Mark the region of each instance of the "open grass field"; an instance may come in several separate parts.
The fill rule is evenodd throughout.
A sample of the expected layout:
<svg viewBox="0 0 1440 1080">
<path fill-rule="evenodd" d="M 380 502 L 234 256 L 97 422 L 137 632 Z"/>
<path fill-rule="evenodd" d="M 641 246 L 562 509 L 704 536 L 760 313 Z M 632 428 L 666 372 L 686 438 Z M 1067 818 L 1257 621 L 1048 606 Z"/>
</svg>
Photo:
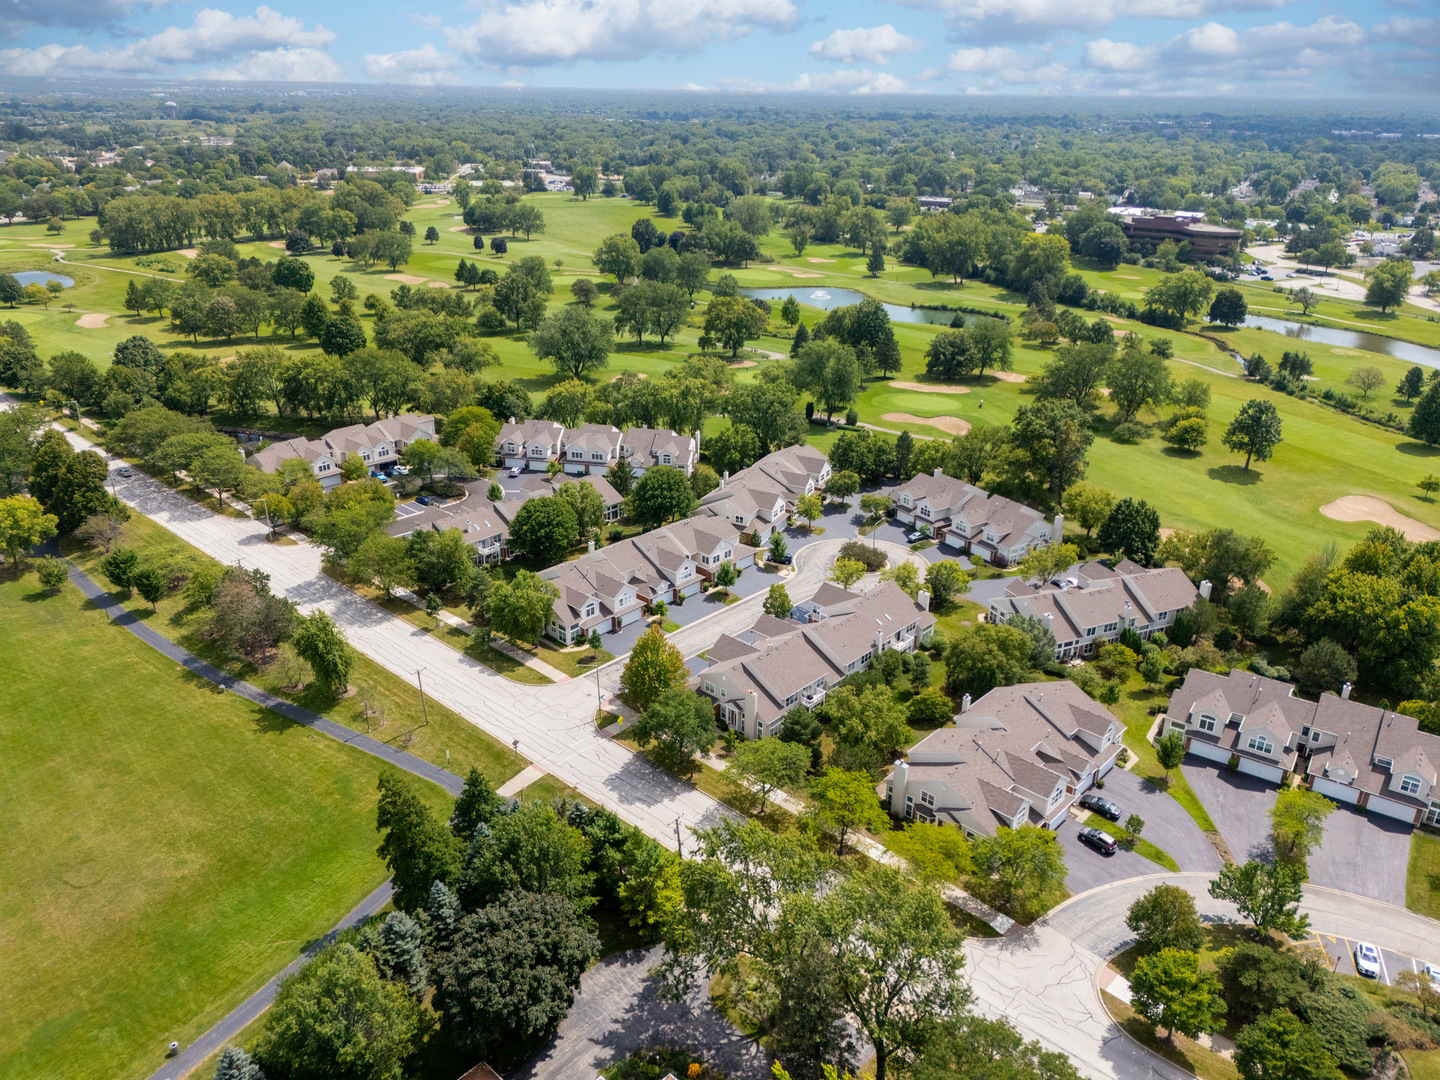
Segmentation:
<svg viewBox="0 0 1440 1080">
<path fill-rule="evenodd" d="M 0 878 L 7 884 L 0 908 L 0 984 L 13 990 L 0 1014 L 0 1076 L 110 1079 L 145 1076 L 160 1065 L 168 1041 L 188 1042 L 272 976 L 386 877 L 374 852 L 375 760 L 231 695 L 215 695 L 126 631 L 113 627 L 68 584 L 59 596 L 42 595 L 33 572 L 17 579 L 7 572 L 0 580 L 0 649 L 10 660 L 0 721 L 3 842 L 0 846 Z M 447 798 L 438 788 L 422 785 L 438 812 Z"/>
<path fill-rule="evenodd" d="M 1108 408 L 1101 411 L 1087 477 L 1120 493 L 1144 498 L 1157 507 L 1165 527 L 1199 529 L 1220 525 L 1265 535 L 1279 556 L 1266 581 L 1281 590 L 1308 554 L 1331 540 L 1345 548 L 1363 535 L 1368 524 L 1336 522 L 1319 514 L 1318 506 L 1350 493 L 1376 496 L 1427 524 L 1440 527 L 1440 506 L 1421 497 L 1414 483 L 1435 468 L 1438 451 L 1320 405 L 1304 403 L 1239 379 L 1235 362 L 1210 339 L 1117 321 L 1117 329 L 1173 340 L 1177 355 L 1171 366 L 1175 378 L 1200 378 L 1212 387 L 1211 443 L 1198 455 L 1171 451 L 1156 436 L 1133 446 L 1112 442 Z M 254 342 L 249 338 L 195 344 L 172 335 L 167 320 L 129 315 L 121 310 L 128 272 L 155 273 L 88 242 L 86 223 L 75 223 L 54 239 L 38 225 L 0 226 L 0 268 L 52 268 L 75 277 L 78 284 L 47 310 L 26 305 L 0 314 L 26 324 L 44 353 L 76 347 L 103 364 L 116 343 L 135 332 L 152 336 L 163 349 L 191 348 L 224 358 Z M 1023 298 L 977 281 L 957 284 L 891 260 L 883 275 L 867 277 L 864 257 L 842 245 L 812 245 L 799 257 L 777 231 L 759 241 L 770 262 L 730 270 L 743 286 L 850 287 L 890 303 L 961 305 L 1016 316 L 1024 312 Z M 507 257 L 482 256 L 499 271 L 522 255 L 540 255 L 550 266 L 556 289 L 551 309 L 569 302 L 568 286 L 579 273 L 594 276 L 589 254 L 607 234 L 624 231 L 654 208 L 626 200 L 594 198 L 584 203 L 562 193 L 527 195 L 546 215 L 545 233 L 511 239 Z M 1022 385 L 987 377 L 969 381 L 967 395 L 929 393 L 874 380 L 855 404 L 862 423 L 944 439 L 951 422 L 1005 424 L 1030 397 Z M 409 215 L 418 233 L 405 275 L 450 286 L 458 259 L 478 256 L 451 200 L 421 196 Z M 1219 436 L 1240 406 L 1254 396 L 1274 401 L 1284 423 L 1284 440 L 1272 460 L 1245 471 L 1241 460 L 1220 447 Z M 1331 324 L 1440 345 L 1440 324 L 1418 308 L 1385 315 L 1357 303 L 1325 299 L 1315 313 Z M 706 293 L 690 321 L 667 345 L 619 341 L 609 373 L 632 370 L 655 378 L 696 350 Z M 1382 354 L 1305 342 L 1318 376 L 1313 389 L 1351 390 L 1342 381 L 1358 366 L 1378 366 L 1392 388 L 1409 365 Z M 558 379 L 528 351 L 523 333 L 490 338 L 503 363 L 486 377 L 517 379 L 539 397 Z M 383 266 L 360 273 L 351 262 L 318 252 L 307 257 L 322 296 L 337 273 L 350 275 L 363 295 L 388 292 L 398 285 Z M 1076 267 L 1093 286 L 1141 302 L 1162 272 L 1132 265 L 1102 271 L 1081 261 Z M 1275 360 L 1298 343 L 1282 334 L 1258 329 L 1228 330 L 1191 324 L 1236 349 Z M 941 327 L 895 324 L 904 366 L 895 381 L 924 382 L 924 350 Z M 1275 317 L 1296 314 L 1279 292 L 1246 283 L 1247 302 Z M 1036 345 L 1016 343 L 1013 367 L 1020 374 L 1038 374 L 1052 354 Z M 770 333 L 752 344 L 761 351 L 788 352 L 788 333 L 776 314 Z M 1405 417 L 1411 409 L 1387 387 L 1369 395 L 1380 409 Z M 272 260 L 281 254 L 272 242 L 239 244 L 242 253 Z M 108 312 L 108 326 L 91 330 L 76 326 L 80 312 Z M 272 342 L 297 351 L 314 350 L 314 344 L 281 335 Z M 65 267 L 50 265 L 51 244 L 68 244 Z M 835 436 L 816 427 L 811 442 L 826 449 Z M 614 313 L 604 279 L 599 312 Z M 183 277 L 184 257 L 172 252 L 165 257 Z M 441 233 L 433 246 L 420 239 L 431 224 Z M 738 381 L 753 380 L 760 368 L 737 370 Z M 807 306 L 803 316 L 812 326 L 823 314 Z M 705 425 L 711 434 L 727 423 L 717 416 Z M 666 229 L 682 227 L 678 219 L 655 218 Z M 272 343 L 268 327 L 259 340 Z"/>
<path fill-rule="evenodd" d="M 1409 909 L 1434 918 L 1440 918 L 1440 836 L 1417 829 L 1412 836 L 1406 886 L 1406 905 Z"/>
<path fill-rule="evenodd" d="M 350 684 L 372 690 L 374 703 L 382 710 L 382 716 L 367 720 L 359 696 L 336 702 L 314 684 L 294 694 L 283 689 L 288 679 L 282 663 L 259 671 L 246 664 L 224 659 L 198 633 L 204 614 L 190 607 L 179 592 L 162 600 L 156 613 L 137 595 L 121 596 L 120 603 L 155 630 L 238 677 L 358 731 L 363 731 L 462 776 L 478 766 L 496 787 L 529 764 L 508 747 L 433 699 L 422 706 L 417 689 L 362 654 L 357 653 Z M 156 523 L 136 513 L 127 524 L 124 542 L 146 556 L 165 558 L 184 554 L 198 561 L 207 558 Z M 96 565 L 103 556 L 97 549 L 81 548 L 66 552 L 73 561 L 103 584 Z M 424 613 L 403 605 L 427 624 Z"/>
</svg>

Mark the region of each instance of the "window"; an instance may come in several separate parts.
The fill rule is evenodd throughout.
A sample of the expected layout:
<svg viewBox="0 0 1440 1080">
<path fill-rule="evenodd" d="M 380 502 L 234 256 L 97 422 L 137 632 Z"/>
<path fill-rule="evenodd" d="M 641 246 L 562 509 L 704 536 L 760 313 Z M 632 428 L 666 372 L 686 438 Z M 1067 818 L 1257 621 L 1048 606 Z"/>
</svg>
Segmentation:
<svg viewBox="0 0 1440 1080">
<path fill-rule="evenodd" d="M 708 681 L 704 683 L 704 689 L 707 694 L 714 695 L 715 693 L 715 688 L 713 682 Z"/>
<path fill-rule="evenodd" d="M 1157 618 L 1157 622 L 1163 622 L 1167 617 L 1170 612 L 1163 611 L 1158 613 Z"/>
<path fill-rule="evenodd" d="M 1258 734 L 1248 739 L 1247 748 L 1258 753 L 1269 755 L 1273 753 L 1273 744 L 1269 741 L 1268 737 L 1262 734 Z"/>
<path fill-rule="evenodd" d="M 593 461 L 605 461 L 606 455 L 602 452 L 597 450 L 592 452 L 591 457 Z"/>
<path fill-rule="evenodd" d="M 1090 627 L 1086 629 L 1086 636 L 1091 637 L 1095 636 L 1096 632 L 1096 627 Z"/>
<path fill-rule="evenodd" d="M 1210 732 L 1215 732 L 1217 725 L 1217 718 L 1212 715 L 1206 714 L 1202 714 L 1199 719 L 1198 726 L 1201 731 Z"/>
<path fill-rule="evenodd" d="M 672 464 L 672 457 L 669 453 L 662 455 L 661 460 L 661 464 L 668 465 Z"/>
<path fill-rule="evenodd" d="M 572 460 L 583 460 L 583 451 L 578 449 L 572 449 L 569 455 Z"/>
<path fill-rule="evenodd" d="M 516 444 L 513 442 L 506 442 L 505 447 L 506 451 L 513 454 L 516 450 Z"/>
<path fill-rule="evenodd" d="M 933 794 L 927 791 L 921 793 L 921 802 L 925 805 L 933 808 L 935 804 L 935 799 Z"/>
<path fill-rule="evenodd" d="M 1312 730 L 1310 737 L 1312 743 L 1317 743 L 1321 740 L 1322 732 L 1318 730 Z"/>
<path fill-rule="evenodd" d="M 927 504 L 919 508 L 920 515 L 927 518 L 931 517 L 931 509 Z"/>
<path fill-rule="evenodd" d="M 727 697 L 727 690 L 721 686 L 719 695 L 722 700 Z"/>
<path fill-rule="evenodd" d="M 1244 721 L 1244 715 L 1234 712 L 1232 712 L 1229 717 L 1229 722 L 1238 724 Z"/>
<path fill-rule="evenodd" d="M 1419 778 L 1409 775 L 1405 775 L 1402 779 L 1400 786 L 1400 791 L 1405 794 L 1410 795 L 1417 795 L 1421 786 L 1421 782 Z"/>
<path fill-rule="evenodd" d="M 902 504 L 908 507 L 912 505 L 912 501 L 910 496 L 907 492 L 907 494 L 903 494 L 901 498 Z"/>
<path fill-rule="evenodd" d="M 584 611 L 586 618 L 592 617 L 596 614 L 597 606 L 594 602 L 591 602 L 586 604 Z"/>
<path fill-rule="evenodd" d="M 1393 769 L 1393 760 L 1387 757 L 1375 757 L 1375 765 L 1389 769 Z"/>
<path fill-rule="evenodd" d="M 323 461 L 317 464 L 318 471 L 322 473 L 331 471 L 332 465 L 327 461 Z"/>
<path fill-rule="evenodd" d="M 1118 627 L 1118 623 L 1111 622 L 1113 623 L 1106 624 L 1104 628 L 1104 632 L 1109 633 L 1115 632 Z"/>
</svg>

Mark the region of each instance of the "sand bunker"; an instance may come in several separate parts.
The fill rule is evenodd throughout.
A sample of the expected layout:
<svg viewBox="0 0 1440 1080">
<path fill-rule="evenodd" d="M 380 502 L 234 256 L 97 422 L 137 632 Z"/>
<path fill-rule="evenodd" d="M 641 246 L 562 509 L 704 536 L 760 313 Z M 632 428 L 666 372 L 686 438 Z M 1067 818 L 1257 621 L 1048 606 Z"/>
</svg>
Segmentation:
<svg viewBox="0 0 1440 1080">
<path fill-rule="evenodd" d="M 609 381 L 613 383 L 621 379 L 628 372 L 623 372 L 612 377 Z M 635 373 L 638 379 L 648 379 L 648 373 Z"/>
<path fill-rule="evenodd" d="M 189 259 L 194 259 L 198 257 L 198 250 L 194 248 L 185 248 L 178 251 L 179 254 Z"/>
<path fill-rule="evenodd" d="M 434 201 L 415 204 L 415 208 L 440 208 L 447 205 L 447 200 L 438 200 Z"/>
<path fill-rule="evenodd" d="M 26 246 L 38 248 L 43 248 L 49 250 L 67 250 L 72 249 L 76 246 L 72 244 L 38 243 L 31 243 Z"/>
<path fill-rule="evenodd" d="M 808 257 L 806 261 L 813 264 L 834 263 L 838 260 L 816 257 Z"/>
<path fill-rule="evenodd" d="M 927 425 L 954 435 L 963 435 L 970 429 L 970 425 L 967 421 L 953 417 L 922 417 L 907 413 L 887 413 L 882 415 L 882 420 L 899 423 Z"/>
<path fill-rule="evenodd" d="M 80 316 L 76 323 L 77 327 L 88 329 L 97 329 L 106 327 L 107 321 L 110 316 L 105 313 L 87 313 Z"/>
<path fill-rule="evenodd" d="M 1028 376 L 1020 373 L 996 371 L 989 373 L 995 378 L 1000 381 L 1015 383 L 1023 383 L 1027 381 Z"/>
<path fill-rule="evenodd" d="M 412 285 L 419 285 L 424 283 L 426 279 L 422 277 L 411 275 L 395 273 L 395 274 L 384 275 L 385 279 L 399 282 L 403 284 Z"/>
<path fill-rule="evenodd" d="M 745 360 L 731 363 L 727 366 L 734 369 L 748 368 L 758 366 L 758 362 L 753 360 Z"/>
<path fill-rule="evenodd" d="M 779 266 L 774 266 L 769 269 L 788 274 L 796 278 L 822 278 L 824 275 L 807 271 L 797 267 Z"/>
<path fill-rule="evenodd" d="M 279 249 L 284 249 L 286 245 L 284 241 L 271 241 L 267 243 L 268 247 Z"/>
<path fill-rule="evenodd" d="M 427 282 L 428 287 L 433 288 L 447 288 L 449 287 L 446 282 L 435 280 L 431 280 Z"/>
<path fill-rule="evenodd" d="M 915 391 L 947 394 L 967 394 L 971 392 L 968 387 L 942 386 L 922 384 L 908 381 L 892 381 L 886 385 L 895 388 Z"/>
<path fill-rule="evenodd" d="M 1321 506 L 1319 510 L 1325 517 L 1344 522 L 1369 521 L 1396 528 L 1410 541 L 1422 541 L 1440 540 L 1440 531 L 1400 513 L 1384 500 L 1372 496 L 1349 495 Z"/>
<path fill-rule="evenodd" d="M 460 225 L 449 227 L 447 231 L 454 233 L 465 232 L 471 231 L 469 225 Z"/>
</svg>

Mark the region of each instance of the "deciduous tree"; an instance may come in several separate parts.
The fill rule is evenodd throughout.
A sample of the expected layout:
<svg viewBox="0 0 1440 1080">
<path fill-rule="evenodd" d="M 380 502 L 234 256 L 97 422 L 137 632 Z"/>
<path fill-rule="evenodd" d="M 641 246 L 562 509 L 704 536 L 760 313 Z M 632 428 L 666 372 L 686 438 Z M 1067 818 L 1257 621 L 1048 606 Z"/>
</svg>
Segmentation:
<svg viewBox="0 0 1440 1080">
<path fill-rule="evenodd" d="M 717 738 L 713 704 L 710 699 L 683 687 L 685 670 L 681 659 L 679 674 L 674 673 L 669 658 L 649 655 L 639 668 L 632 668 L 636 661 L 634 650 L 622 676 L 622 688 L 635 703 L 637 687 L 644 694 L 652 688 L 664 685 L 668 678 L 670 686 L 653 699 L 628 732 L 644 748 L 653 746 L 656 758 L 667 767 L 677 772 L 693 767 L 693 755 L 708 751 Z M 678 658 L 680 652 L 667 642 L 663 645 Z M 651 627 L 641 640 L 659 628 Z"/>
<path fill-rule="evenodd" d="M 1133 1008 L 1153 1024 L 1168 1029 L 1167 1039 L 1174 1045 L 1177 1033 L 1196 1039 L 1201 1033 L 1214 1031 L 1226 1010 L 1215 975 L 1200 972 L 1198 953 L 1163 947 L 1159 952 L 1139 958 L 1131 978 Z"/>
<path fill-rule="evenodd" d="M 1309 926 L 1309 917 L 1299 913 L 1303 872 L 1298 866 L 1252 860 L 1242 865 L 1232 865 L 1222 868 L 1219 877 L 1209 885 L 1210 896 L 1234 903 L 1241 916 L 1251 922 L 1259 933 L 1278 931 L 1299 941 Z"/>
<path fill-rule="evenodd" d="M 889 826 L 889 819 L 874 790 L 874 784 L 868 772 L 843 770 L 831 767 L 826 773 L 812 781 L 810 792 L 812 802 L 806 816 L 821 830 L 836 837 L 838 855 L 844 855 L 846 842 L 852 832 L 859 830 L 882 832 Z"/>
<path fill-rule="evenodd" d="M 1128 928 L 1137 935 L 1137 945 L 1143 954 L 1155 953 L 1165 949 L 1199 952 L 1204 942 L 1204 935 L 1193 898 L 1187 890 L 1176 885 L 1159 884 L 1131 904 L 1126 921 Z"/>
</svg>

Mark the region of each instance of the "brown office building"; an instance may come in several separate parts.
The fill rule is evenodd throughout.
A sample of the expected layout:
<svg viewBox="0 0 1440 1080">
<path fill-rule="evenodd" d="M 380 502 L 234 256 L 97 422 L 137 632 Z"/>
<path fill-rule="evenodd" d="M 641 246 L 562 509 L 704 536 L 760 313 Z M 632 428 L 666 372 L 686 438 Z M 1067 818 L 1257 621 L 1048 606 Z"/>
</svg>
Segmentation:
<svg viewBox="0 0 1440 1080">
<path fill-rule="evenodd" d="M 1157 215 L 1122 217 L 1120 224 L 1131 245 L 1158 245 L 1167 239 L 1178 243 L 1189 242 L 1195 255 L 1203 258 L 1224 254 L 1241 241 L 1241 230 L 1212 224 L 1196 219 Z"/>
</svg>

